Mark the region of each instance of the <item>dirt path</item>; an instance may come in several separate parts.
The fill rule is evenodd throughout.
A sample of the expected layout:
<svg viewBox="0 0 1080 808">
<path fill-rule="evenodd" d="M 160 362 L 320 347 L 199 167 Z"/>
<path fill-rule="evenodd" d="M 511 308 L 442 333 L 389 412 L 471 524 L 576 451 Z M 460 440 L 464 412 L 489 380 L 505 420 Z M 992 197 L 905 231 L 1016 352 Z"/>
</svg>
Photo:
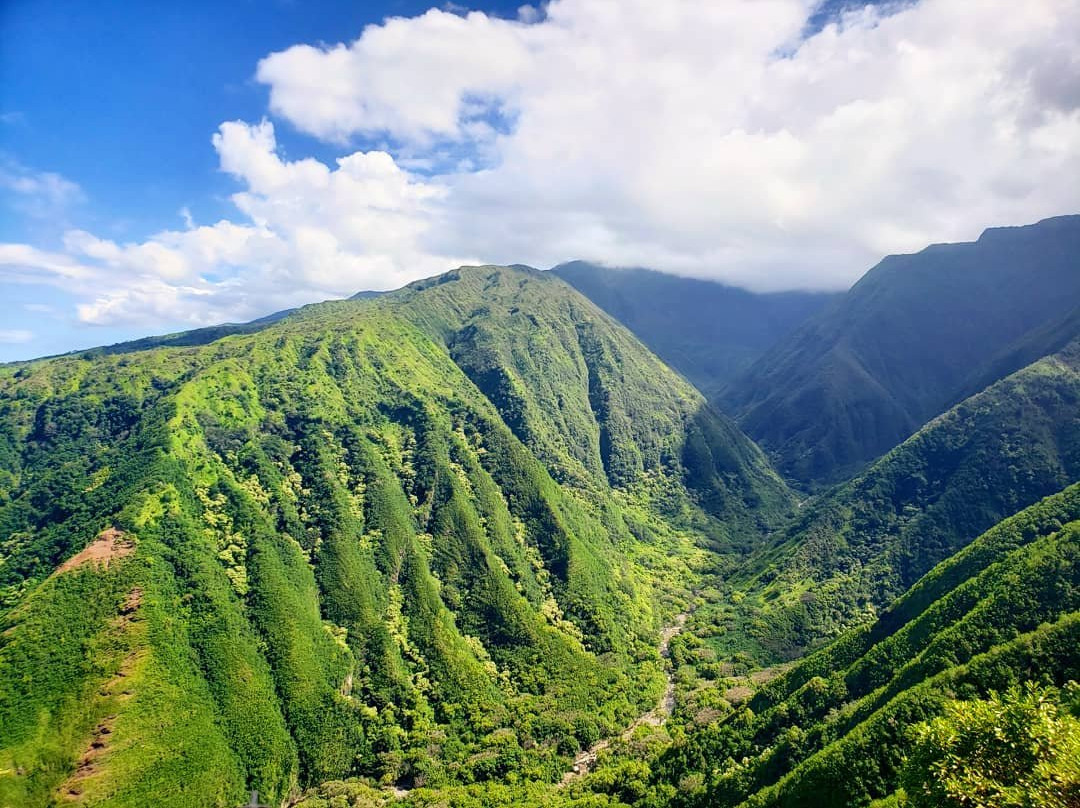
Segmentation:
<svg viewBox="0 0 1080 808">
<path fill-rule="evenodd" d="M 622 739 L 629 739 L 639 726 L 661 726 L 672 713 L 675 706 L 675 687 L 674 670 L 668 665 L 665 691 L 655 706 L 641 715 L 628 725 L 618 737 Z M 570 770 L 565 773 L 559 785 L 564 786 L 585 775 L 595 766 L 599 752 L 609 747 L 613 739 L 608 737 L 597 742 L 588 749 L 581 752 L 576 757 Z M 685 611 L 675 616 L 671 623 L 662 630 L 658 647 L 659 655 L 666 660 L 669 656 L 671 640 L 681 632 L 691 612 Z"/>
</svg>

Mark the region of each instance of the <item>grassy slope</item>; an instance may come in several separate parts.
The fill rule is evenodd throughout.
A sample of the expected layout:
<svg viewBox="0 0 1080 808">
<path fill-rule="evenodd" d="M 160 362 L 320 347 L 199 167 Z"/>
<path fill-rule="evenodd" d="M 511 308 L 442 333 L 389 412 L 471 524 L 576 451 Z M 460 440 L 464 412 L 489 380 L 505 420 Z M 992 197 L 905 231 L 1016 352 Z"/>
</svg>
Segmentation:
<svg viewBox="0 0 1080 808">
<path fill-rule="evenodd" d="M 781 342 L 722 393 L 724 408 L 737 414 L 744 429 L 775 456 L 778 468 L 789 477 L 811 486 L 845 478 L 916 431 L 921 425 L 959 400 L 1064 343 L 1059 340 L 1038 354 L 1009 350 L 1066 318 L 1080 304 L 1080 273 L 1075 272 L 1080 248 L 1080 216 L 1066 216 L 1025 227 L 987 230 L 978 241 L 966 244 L 934 245 L 914 255 L 890 256 L 865 275 L 846 296 Z"/>
<path fill-rule="evenodd" d="M 513 777 L 555 778 L 569 752 L 618 727 L 657 695 L 654 631 L 705 559 L 700 537 L 725 550 L 752 542 L 757 528 L 787 508 L 787 492 L 752 445 L 625 332 L 564 284 L 520 270 L 468 269 L 383 299 L 312 306 L 260 331 L 198 347 L 62 358 L 0 369 L 0 670 L 0 773 L 0 805 L 44 805 L 61 793 L 84 805 L 231 805 L 253 786 L 273 802 L 302 784 L 355 774 L 432 784 Z M 108 526 L 124 532 L 135 553 L 104 568 L 53 571 Z"/>
</svg>

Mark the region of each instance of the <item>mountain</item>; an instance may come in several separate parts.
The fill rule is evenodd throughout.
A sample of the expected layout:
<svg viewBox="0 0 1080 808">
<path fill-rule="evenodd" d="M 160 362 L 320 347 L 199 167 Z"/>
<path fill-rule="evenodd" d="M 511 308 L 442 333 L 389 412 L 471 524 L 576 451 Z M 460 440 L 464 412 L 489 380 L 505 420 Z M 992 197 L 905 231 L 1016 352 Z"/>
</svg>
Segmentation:
<svg viewBox="0 0 1080 808">
<path fill-rule="evenodd" d="M 1080 339 L 1062 351 L 1038 361 L 964 401 L 932 421 L 853 480 L 805 505 L 796 519 L 729 576 L 729 584 L 744 595 L 726 616 L 730 650 L 750 650 L 764 660 L 791 659 L 854 623 L 874 616 L 927 572 L 1004 517 L 1080 479 Z"/>
<path fill-rule="evenodd" d="M 732 565 L 787 514 L 793 499 L 753 443 L 610 317 L 555 276 L 520 268 L 471 267 L 417 283 L 382 297 L 306 306 L 265 327 L 205 344 L 76 355 L 0 367 L 0 730 L 0 805 L 232 806 L 257 787 L 265 802 L 278 804 L 308 785 L 356 775 L 406 787 L 512 779 L 557 781 L 574 751 L 620 729 L 664 690 L 656 633 L 687 601 L 700 573 Z"/>
<path fill-rule="evenodd" d="M 846 808 L 895 795 L 904 758 L 913 748 L 912 726 L 940 714 L 949 698 L 972 699 L 1032 679 L 1062 684 L 1080 678 L 1080 488 L 1074 485 L 1002 521 L 934 569 L 872 623 L 856 628 L 763 686 L 741 706 L 706 726 L 690 726 L 684 741 L 674 744 L 654 765 L 661 780 L 694 784 L 677 793 L 672 805 L 759 808 Z"/>
<path fill-rule="evenodd" d="M 97 355 L 135 352 L 162 347 L 188 347 L 208 344 L 224 337 L 239 334 L 256 333 L 294 313 L 297 309 L 286 309 L 243 323 L 227 323 L 199 328 L 183 332 L 141 338 L 71 353 L 85 355 Z M 361 291 L 349 298 L 356 300 L 376 298 L 386 293 L 378 291 Z"/>
<path fill-rule="evenodd" d="M 1077 336 L 1076 314 L 1080 301 L 1080 216 L 1063 216 L 1023 227 L 989 229 L 974 243 L 933 245 L 914 255 L 889 256 L 867 273 L 841 300 L 811 318 L 727 386 L 717 400 L 774 459 L 780 471 L 790 479 L 811 487 L 844 479 L 916 431 L 924 423 L 964 397 Z"/>
<path fill-rule="evenodd" d="M 613 269 L 575 260 L 551 270 L 627 327 L 669 365 L 679 371 L 710 399 L 727 383 L 808 318 L 841 296 L 834 293 L 794 292 L 759 294 L 711 281 L 685 278 L 644 269 Z"/>
</svg>

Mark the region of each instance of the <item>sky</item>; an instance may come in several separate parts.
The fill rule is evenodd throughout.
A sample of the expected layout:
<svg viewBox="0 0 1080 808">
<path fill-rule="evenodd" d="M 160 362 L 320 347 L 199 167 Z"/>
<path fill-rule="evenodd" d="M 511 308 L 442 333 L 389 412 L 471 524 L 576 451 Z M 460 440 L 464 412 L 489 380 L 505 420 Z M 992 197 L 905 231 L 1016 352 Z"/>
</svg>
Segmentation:
<svg viewBox="0 0 1080 808">
<path fill-rule="evenodd" d="M 929 243 L 975 239 L 985 227 L 1021 224 L 1080 210 L 1080 0 L 884 0 L 872 4 L 835 0 L 557 0 L 542 4 L 249 0 L 222 2 L 2 0 L 0 18 L 0 361 L 22 359 L 220 322 L 241 321 L 300 304 L 400 285 L 468 263 L 523 263 L 545 268 L 573 258 L 709 278 L 757 291 L 846 288 L 885 254 L 916 251 Z"/>
</svg>

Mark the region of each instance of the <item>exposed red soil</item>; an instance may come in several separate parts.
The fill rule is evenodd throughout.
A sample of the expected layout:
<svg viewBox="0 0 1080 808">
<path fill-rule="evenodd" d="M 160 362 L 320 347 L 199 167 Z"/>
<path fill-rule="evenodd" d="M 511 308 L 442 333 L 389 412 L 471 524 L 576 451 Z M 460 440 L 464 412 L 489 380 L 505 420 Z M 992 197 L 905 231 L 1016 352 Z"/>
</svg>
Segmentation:
<svg viewBox="0 0 1080 808">
<path fill-rule="evenodd" d="M 111 527 L 104 530 L 84 549 L 63 563 L 57 570 L 57 574 L 89 564 L 101 565 L 107 568 L 112 561 L 134 553 L 135 546 L 133 542 L 126 537 L 124 533 L 115 528 Z"/>
</svg>

